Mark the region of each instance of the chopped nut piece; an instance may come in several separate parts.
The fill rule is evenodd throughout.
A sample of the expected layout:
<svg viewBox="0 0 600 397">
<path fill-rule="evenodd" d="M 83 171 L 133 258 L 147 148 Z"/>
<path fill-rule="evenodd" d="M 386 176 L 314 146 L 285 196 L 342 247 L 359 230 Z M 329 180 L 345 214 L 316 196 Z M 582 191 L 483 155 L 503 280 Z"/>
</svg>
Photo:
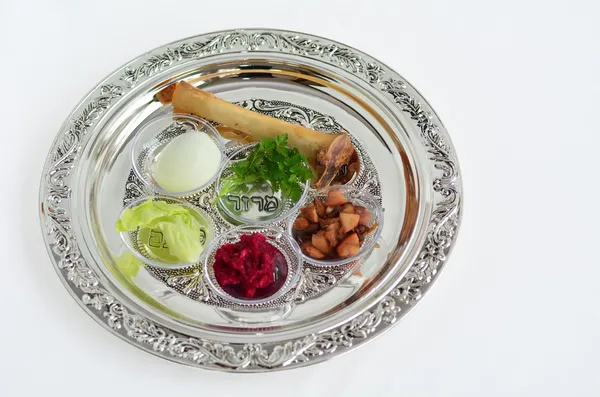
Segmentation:
<svg viewBox="0 0 600 397">
<path fill-rule="evenodd" d="M 328 239 L 325 237 L 324 232 L 318 232 L 312 236 L 311 241 L 313 246 L 323 253 L 326 254 L 330 251 L 330 245 Z"/>
<path fill-rule="evenodd" d="M 324 233 L 325 237 L 329 242 L 332 247 L 333 247 L 337 246 L 338 242 L 338 237 L 340 230 L 340 224 L 338 223 L 334 223 L 326 227 L 326 231 Z"/>
<path fill-rule="evenodd" d="M 337 254 L 342 258 L 347 258 L 357 254 L 360 250 L 360 244 L 358 236 L 356 233 L 351 233 L 353 234 L 348 235 L 345 239 L 340 242 L 336 249 Z"/>
<path fill-rule="evenodd" d="M 347 244 L 358 245 L 359 243 L 358 235 L 355 233 L 351 233 L 342 240 L 340 244 Z"/>
<path fill-rule="evenodd" d="M 360 215 L 356 214 L 340 213 L 340 220 L 342 227 L 342 231 L 345 233 L 352 231 L 358 224 L 360 219 Z"/>
<path fill-rule="evenodd" d="M 305 242 L 302 246 L 302 252 L 311 257 L 317 259 L 322 259 L 326 256 L 324 254 L 316 248 L 309 242 Z"/>
<path fill-rule="evenodd" d="M 333 189 L 328 192 L 327 200 L 326 198 L 325 205 L 328 206 L 336 206 L 345 204 L 347 201 L 347 199 L 341 190 L 337 189 Z"/>
<path fill-rule="evenodd" d="M 326 216 L 326 211 L 327 209 L 325 205 L 321 199 L 317 198 L 314 199 L 314 204 L 318 215 L 321 219 L 322 218 Z"/>
<path fill-rule="evenodd" d="M 305 207 L 301 210 L 301 214 L 312 223 L 317 223 L 319 219 L 315 206 L 316 205 L 310 205 L 306 207 Z"/>
<path fill-rule="evenodd" d="M 303 230 L 307 229 L 310 225 L 310 223 L 306 218 L 302 217 L 298 217 L 294 222 L 293 227 L 294 229 L 299 230 Z"/>
</svg>

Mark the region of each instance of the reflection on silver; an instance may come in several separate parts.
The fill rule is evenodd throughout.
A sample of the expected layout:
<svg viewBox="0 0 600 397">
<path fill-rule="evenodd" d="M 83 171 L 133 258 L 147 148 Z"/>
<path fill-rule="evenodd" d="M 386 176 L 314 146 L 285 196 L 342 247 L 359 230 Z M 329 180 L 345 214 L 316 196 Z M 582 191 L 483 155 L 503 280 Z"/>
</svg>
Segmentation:
<svg viewBox="0 0 600 397">
<path fill-rule="evenodd" d="M 304 34 L 270 30 L 237 30 L 202 35 L 167 45 L 142 55 L 99 84 L 76 108 L 62 127 L 45 163 L 40 192 L 41 218 L 49 254 L 61 278 L 76 300 L 100 323 L 134 345 L 159 356 L 197 367 L 244 372 L 255 372 L 291 368 L 322 361 L 360 345 L 395 325 L 427 291 L 446 261 L 455 239 L 460 220 L 462 192 L 458 163 L 447 132 L 426 101 L 402 77 L 368 55 L 336 42 Z M 142 113 L 161 107 L 153 98 L 157 88 L 182 78 L 196 79 L 198 84 L 236 96 L 235 101 L 266 97 L 266 92 L 281 92 L 280 87 L 290 88 L 288 101 L 304 105 L 300 113 L 316 109 L 324 113 L 353 119 L 352 131 L 377 164 L 386 164 L 374 174 L 361 174 L 356 182 L 378 196 L 390 190 L 395 196 L 383 196 L 386 215 L 384 234 L 388 256 L 377 254 L 377 262 L 370 260 L 361 284 L 342 282 L 354 287 L 352 295 L 332 295 L 343 290 L 334 286 L 319 297 L 302 301 L 284 322 L 261 320 L 252 325 L 225 326 L 215 318 L 190 319 L 195 311 L 180 313 L 161 299 L 165 292 L 140 291 L 149 296 L 147 302 L 112 276 L 109 267 L 118 248 L 107 232 L 114 224 L 114 214 L 98 201 L 110 201 L 116 190 L 112 170 L 117 168 L 131 129 L 129 123 Z M 163 277 L 159 285 L 185 285 L 186 292 L 211 299 L 194 280 L 194 271 Z M 315 284 L 328 284 L 332 275 L 309 272 L 295 296 L 310 295 Z M 211 193 L 191 198 L 194 204 L 209 210 Z M 133 187 L 123 171 L 118 188 L 125 183 L 130 193 L 141 194 L 145 189 Z M 223 220 L 215 224 L 216 232 L 221 234 L 230 226 Z M 208 306 L 198 300 L 190 300 L 197 312 Z M 298 117 L 299 112 L 281 110 L 282 117 Z M 245 74 L 244 69 L 264 70 L 263 74 Z M 183 295 L 175 292 L 168 300 L 172 301 Z M 315 123 L 328 124 L 315 116 Z M 219 72 L 219 78 L 206 77 Z"/>
</svg>

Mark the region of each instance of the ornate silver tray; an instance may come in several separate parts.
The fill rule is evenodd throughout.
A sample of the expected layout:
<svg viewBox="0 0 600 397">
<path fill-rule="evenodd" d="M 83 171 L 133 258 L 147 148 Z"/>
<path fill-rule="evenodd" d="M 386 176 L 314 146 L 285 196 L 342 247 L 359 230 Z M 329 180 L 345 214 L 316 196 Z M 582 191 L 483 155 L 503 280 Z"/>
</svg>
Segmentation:
<svg viewBox="0 0 600 397">
<path fill-rule="evenodd" d="M 205 34 L 166 45 L 141 56 L 114 72 L 97 86 L 80 102 L 62 127 L 53 144 L 44 169 L 40 191 L 41 219 L 49 254 L 65 286 L 86 311 L 107 329 L 134 345 L 163 358 L 198 367 L 243 372 L 255 372 L 291 368 L 320 362 L 364 343 L 398 322 L 425 294 L 443 266 L 452 247 L 460 220 L 461 188 L 458 163 L 448 135 L 434 112 L 420 94 L 395 72 L 365 53 L 332 41 L 300 33 L 250 29 Z M 361 157 L 361 173 L 350 183 L 377 195 L 383 204 L 385 223 L 373 253 L 356 263 L 324 269 L 305 263 L 298 285 L 280 301 L 250 309 L 225 304 L 211 296 L 199 266 L 174 271 L 145 266 L 132 275 L 123 273 L 115 261 L 125 248 L 113 226 L 125 202 L 151 192 L 132 174 L 129 153 L 134 128 L 157 112 L 171 111 L 154 97 L 158 91 L 182 79 L 250 109 L 326 132 L 349 131 Z M 215 186 L 185 200 L 204 209 Z M 225 219 L 216 223 L 219 234 L 232 227 Z"/>
</svg>

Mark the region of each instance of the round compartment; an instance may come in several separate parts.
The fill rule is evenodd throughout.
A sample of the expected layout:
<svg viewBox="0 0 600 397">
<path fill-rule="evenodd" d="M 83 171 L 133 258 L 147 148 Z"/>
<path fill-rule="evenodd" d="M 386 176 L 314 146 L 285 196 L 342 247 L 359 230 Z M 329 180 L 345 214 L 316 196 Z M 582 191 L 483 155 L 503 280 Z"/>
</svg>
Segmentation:
<svg viewBox="0 0 600 397">
<path fill-rule="evenodd" d="M 169 253 L 165 240 L 161 231 L 145 228 L 138 228 L 138 230 L 129 232 L 121 232 L 120 236 L 127 247 L 138 259 L 147 264 L 158 267 L 168 269 L 184 268 L 199 262 L 205 254 L 215 234 L 215 230 L 213 222 L 207 213 L 200 209 L 180 200 L 171 197 L 155 196 L 151 197 L 142 197 L 131 202 L 122 210 L 121 215 L 127 209 L 141 204 L 150 199 L 154 201 L 164 201 L 168 203 L 180 205 L 188 209 L 201 228 L 201 242 L 204 248 L 203 252 L 196 262 L 182 262 L 177 258 Z"/>
<path fill-rule="evenodd" d="M 148 186 L 158 193 L 179 196 L 187 196 L 201 190 L 214 181 L 226 158 L 222 138 L 212 125 L 200 118 L 187 114 L 170 113 L 157 116 L 140 125 L 134 133 L 136 135 L 131 150 L 131 158 L 135 174 Z M 209 148 L 206 155 L 194 156 L 191 152 L 187 156 L 185 151 L 192 151 L 194 146 L 213 143 L 217 148 Z M 214 156 L 213 161 L 189 166 L 191 161 L 203 161 L 206 156 Z M 206 170 L 206 176 L 198 177 L 197 169 Z M 178 168 L 173 172 L 169 170 L 169 166 Z M 171 173 L 179 178 L 168 178 Z"/>
<path fill-rule="evenodd" d="M 314 205 L 315 199 L 320 199 L 325 202 L 331 190 L 339 190 L 347 198 L 347 203 L 357 206 L 364 207 L 370 215 L 369 219 L 362 225 L 363 229 L 372 227 L 376 224 L 376 228 L 364 236 L 364 238 L 360 244 L 360 249 L 357 253 L 347 257 L 341 258 L 337 258 L 328 255 L 325 258 L 319 259 L 307 255 L 302 248 L 300 253 L 307 262 L 320 266 L 333 266 L 345 264 L 358 260 L 370 253 L 378 240 L 383 229 L 383 210 L 377 199 L 369 193 L 363 190 L 347 186 L 333 186 L 312 193 L 308 196 L 303 204 L 290 220 L 288 227 L 288 231 L 297 243 L 301 245 L 306 241 L 310 241 L 313 232 L 305 232 L 297 230 L 294 224 L 297 218 L 302 215 L 302 210 L 310 205 Z M 336 213 L 343 212 L 343 205 L 329 207 Z M 333 219 L 337 217 L 328 214 L 326 218 Z M 354 230 L 362 226 L 358 225 Z M 322 230 L 320 226 L 318 230 Z"/>
<path fill-rule="evenodd" d="M 241 226 L 231 230 L 227 233 L 216 239 L 210 247 L 205 258 L 204 273 L 210 286 L 217 295 L 228 301 L 243 305 L 250 305 L 263 303 L 276 300 L 282 297 L 296 285 L 300 277 L 302 268 L 302 261 L 299 248 L 295 241 L 283 231 L 275 228 L 259 228 L 248 226 Z M 244 297 L 238 286 L 227 285 L 222 287 L 216 278 L 214 267 L 216 254 L 219 248 L 226 244 L 237 244 L 243 235 L 250 235 L 254 233 L 258 233 L 266 237 L 266 242 L 274 247 L 279 252 L 274 255 L 273 273 L 276 281 L 268 287 L 257 289 L 253 298 Z"/>
<path fill-rule="evenodd" d="M 226 195 L 219 199 L 217 205 L 220 211 L 233 223 L 241 224 L 262 225 L 269 223 L 273 224 L 287 217 L 299 207 L 305 199 L 309 191 L 310 180 L 301 185 L 303 190 L 300 198 L 296 201 L 283 195 L 281 191 L 275 192 L 271 184 L 267 180 L 253 183 L 246 184 L 239 190 Z M 226 162 L 222 168 L 217 179 L 217 191 L 219 195 L 223 184 L 223 178 L 227 177 L 232 174 L 231 167 L 240 161 L 245 159 L 257 144 L 251 144 L 244 146 L 233 153 Z"/>
</svg>

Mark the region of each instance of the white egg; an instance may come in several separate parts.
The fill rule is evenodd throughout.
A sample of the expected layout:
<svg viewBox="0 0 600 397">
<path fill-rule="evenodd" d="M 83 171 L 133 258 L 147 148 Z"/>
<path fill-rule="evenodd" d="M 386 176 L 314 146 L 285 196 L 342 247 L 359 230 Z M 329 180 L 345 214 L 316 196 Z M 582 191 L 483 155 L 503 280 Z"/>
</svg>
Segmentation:
<svg viewBox="0 0 600 397">
<path fill-rule="evenodd" d="M 207 134 L 197 131 L 191 131 L 183 134 L 170 141 L 159 153 L 155 162 L 153 172 L 156 183 L 162 188 L 171 192 L 184 192 L 200 187 L 210 180 L 216 173 L 220 165 L 221 155 L 217 145 Z"/>
</svg>

